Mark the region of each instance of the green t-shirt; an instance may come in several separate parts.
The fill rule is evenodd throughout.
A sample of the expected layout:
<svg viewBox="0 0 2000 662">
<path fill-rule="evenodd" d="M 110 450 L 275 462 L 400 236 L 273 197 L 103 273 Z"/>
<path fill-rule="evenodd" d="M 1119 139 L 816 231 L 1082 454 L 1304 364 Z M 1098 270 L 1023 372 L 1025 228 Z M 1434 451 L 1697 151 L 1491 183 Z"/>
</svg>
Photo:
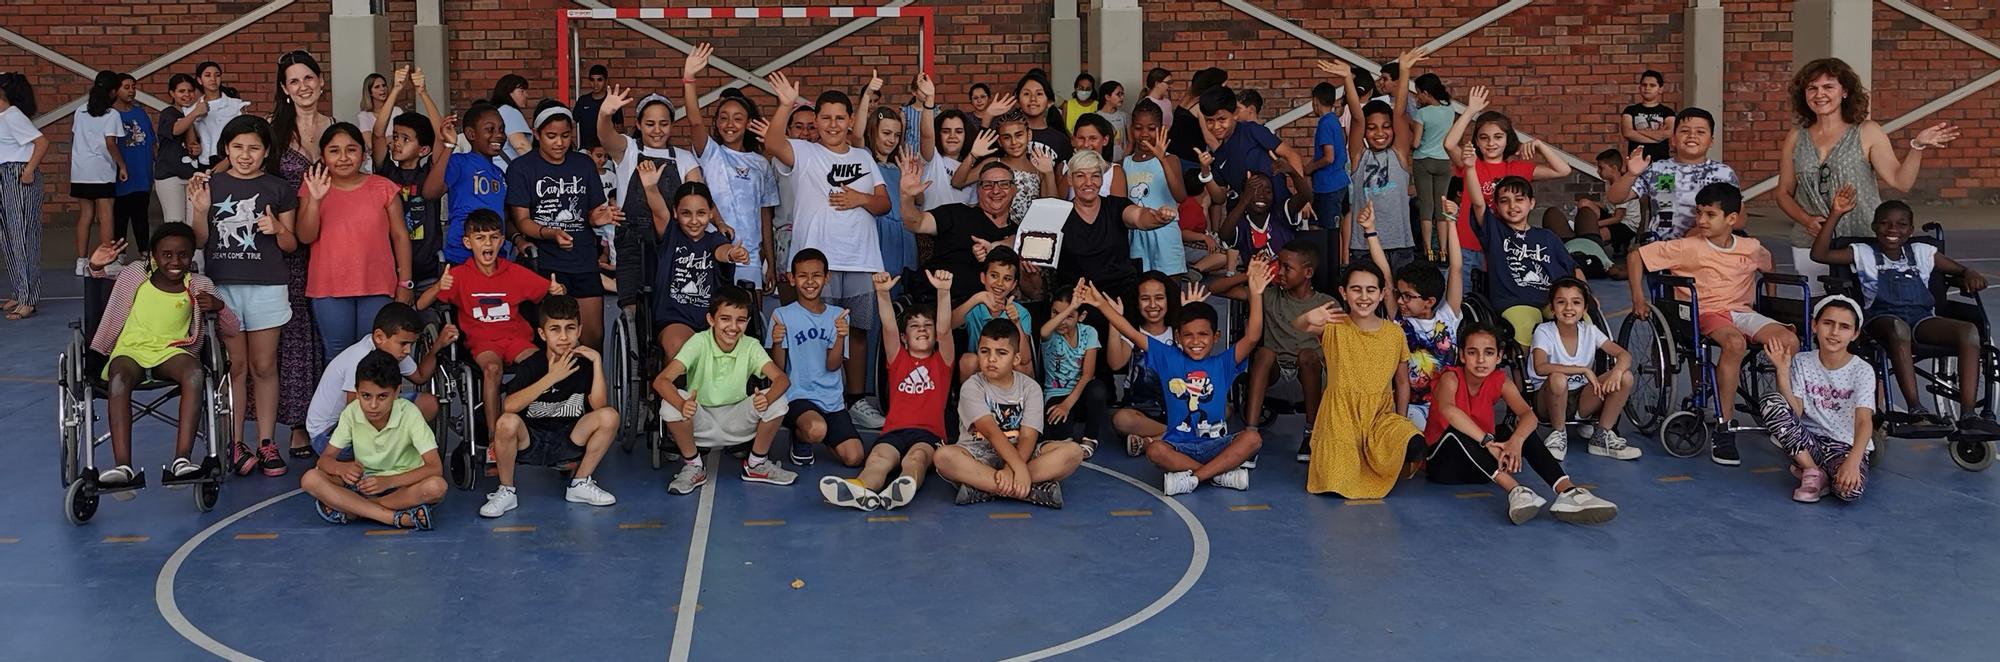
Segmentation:
<svg viewBox="0 0 2000 662">
<path fill-rule="evenodd" d="M 764 348 L 752 338 L 739 338 L 733 351 L 725 352 L 715 344 L 713 332 L 709 330 L 692 335 L 674 358 L 687 368 L 687 386 L 694 392 L 698 405 L 704 407 L 720 407 L 734 404 L 748 397 L 748 381 L 753 374 L 758 374 L 771 360 Z"/>
<path fill-rule="evenodd" d="M 399 398 L 394 401 L 387 425 L 378 430 L 368 422 L 358 400 L 349 403 L 343 410 L 330 438 L 329 447 L 336 449 L 352 449 L 355 457 L 367 474 L 375 476 L 395 476 L 423 467 L 425 453 L 436 451 L 437 447 L 432 431 L 418 408 L 408 400 Z"/>
</svg>

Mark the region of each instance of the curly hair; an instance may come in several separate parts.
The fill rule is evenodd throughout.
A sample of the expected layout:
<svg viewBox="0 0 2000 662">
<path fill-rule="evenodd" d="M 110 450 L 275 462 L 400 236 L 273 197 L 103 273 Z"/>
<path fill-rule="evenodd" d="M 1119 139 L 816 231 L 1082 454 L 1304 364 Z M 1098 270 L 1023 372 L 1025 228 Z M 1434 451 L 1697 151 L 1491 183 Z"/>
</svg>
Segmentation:
<svg viewBox="0 0 2000 662">
<path fill-rule="evenodd" d="M 1847 63 L 1838 58 L 1822 58 L 1806 63 L 1794 76 L 1788 88 L 1791 104 L 1800 126 L 1811 127 L 1817 122 L 1817 116 L 1806 102 L 1806 89 L 1814 81 L 1824 76 L 1834 78 L 1846 93 L 1846 97 L 1841 101 L 1841 118 L 1849 124 L 1859 124 L 1869 119 L 1869 94 L 1855 70 Z"/>
</svg>

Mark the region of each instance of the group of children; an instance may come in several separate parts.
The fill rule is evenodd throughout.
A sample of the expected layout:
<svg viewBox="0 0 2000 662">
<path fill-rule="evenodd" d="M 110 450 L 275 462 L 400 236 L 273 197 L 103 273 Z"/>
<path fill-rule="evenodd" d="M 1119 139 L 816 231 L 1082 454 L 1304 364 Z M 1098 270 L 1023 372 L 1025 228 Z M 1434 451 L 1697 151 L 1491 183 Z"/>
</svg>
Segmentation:
<svg viewBox="0 0 2000 662">
<path fill-rule="evenodd" d="M 1971 326 L 1933 316 L 1924 284 L 1933 270 L 1962 275 L 1973 290 L 1984 278 L 1909 238 L 1914 219 L 1899 202 L 1877 208 L 1874 247 L 1833 247 L 1823 232 L 1814 259 L 1855 265 L 1871 305 L 1828 296 L 1813 310 L 1814 352 L 1800 352 L 1797 331 L 1755 312 L 1753 288 L 1772 256 L 1742 229 L 1742 197 L 1730 168 L 1707 157 L 1715 119 L 1696 107 L 1627 127 L 1626 135 L 1666 143 L 1667 157 L 1599 155 L 1606 200 L 1532 224 L 1535 180 L 1566 177 L 1570 167 L 1548 145 L 1522 141 L 1484 88 L 1472 88 L 1461 116 L 1421 50 L 1403 54 L 1386 80 L 1363 80 L 1346 64 L 1321 63 L 1331 80 L 1313 91 L 1322 120 L 1308 160 L 1277 139 L 1218 69 L 1198 72 L 1180 104 L 1166 98 L 1170 73 L 1158 69 L 1128 116 L 1118 83 L 1079 79 L 1076 98 L 1053 100 L 1045 76 L 1029 73 L 1006 95 L 975 85 L 971 112 L 938 111 L 936 82 L 920 75 L 899 109 L 872 75 L 858 100 L 833 90 L 802 104 L 797 82 L 772 73 L 780 108 L 768 121 L 745 96 L 727 95 L 709 118 L 692 111 L 690 149 L 673 146 L 673 101 L 656 93 L 636 101 L 596 67 L 579 110 L 550 99 L 525 112 L 525 81 L 502 79 L 493 100 L 446 117 L 424 92 L 421 70 L 386 76 L 371 129 L 332 122 L 300 187 L 275 174 L 282 150 L 265 119 L 237 116 L 212 141 L 222 162 L 187 179 L 191 226 L 166 225 L 148 240 L 149 266 L 122 274 L 92 348 L 109 355 L 115 466 L 102 480 L 131 481 L 129 390 L 143 377 L 187 381 L 206 312 L 218 314 L 239 401 L 254 387 L 260 444 L 230 443 L 229 470 L 283 475 L 274 436 L 278 329 L 289 321 L 283 255 L 314 245 L 306 286 L 328 358 L 305 427 L 318 462 L 301 480 L 324 519 L 427 528 L 445 489 L 432 426 L 439 403 L 410 389 L 433 378 L 441 348 L 458 344 L 478 370 L 483 435 L 500 484 L 478 512 L 496 518 L 517 507 L 516 465 L 562 465 L 572 472 L 564 498 L 601 507 L 616 501 L 592 476 L 622 427 L 605 379 L 603 296 L 625 314 L 648 310 L 648 349 L 666 360 L 649 384 L 680 466 L 667 490 L 690 494 L 709 480 L 704 448 L 741 449 L 743 480 L 789 486 L 798 475 L 771 454 L 779 431 L 789 430 L 791 465 L 813 465 L 821 447 L 859 475 L 819 479 L 826 502 L 868 511 L 908 506 L 933 466 L 964 505 L 1003 497 L 1060 509 L 1061 483 L 1110 438 L 1159 467 L 1168 496 L 1210 485 L 1245 490 L 1266 437 L 1265 394 L 1285 375 L 1298 379 L 1308 423 L 1297 447 L 1310 492 L 1376 499 L 1421 470 L 1441 484 L 1491 482 L 1508 491 L 1508 517 L 1518 525 L 1549 502 L 1512 478 L 1524 462 L 1553 489 L 1555 518 L 1588 524 L 1612 520 L 1618 509 L 1564 473 L 1573 414 L 1590 453 L 1629 461 L 1642 455 L 1616 431 L 1633 379 L 1633 356 L 1606 335 L 1575 241 L 1610 247 L 1601 266 L 1627 278 L 1643 318 L 1646 273 L 1662 270 L 1695 278 L 1699 333 L 1717 345 L 1716 386 L 1726 412 L 1753 343 L 1777 366 L 1781 396 L 1762 403 L 1766 426 L 1796 464 L 1799 500 L 1860 495 L 1867 455 L 1849 451 L 1872 428 L 1874 372 L 1847 348 L 1863 330 L 1888 343 L 1908 401 L 1911 339 L 1979 352 Z M 1029 206 L 1040 197 L 1074 198 L 1060 267 L 1023 259 L 1010 243 Z M 683 98 L 692 110 L 710 49 L 700 45 L 683 66 Z M 200 477 L 185 424 L 170 477 Z M 455 311 L 420 356 L 413 347 L 438 303 Z M 1210 303 L 1207 289 L 1248 309 L 1240 331 Z M 109 241 L 85 265 L 104 276 L 126 245 Z M 1492 320 L 1465 324 L 1468 290 L 1481 292 Z M 1711 447 L 1716 463 L 1741 462 L 1728 428 Z M 882 411 L 865 399 L 870 367 L 882 368 Z M 1193 217 L 1236 230 L 1228 251 Z M 425 112 L 402 112 L 394 100 L 413 85 Z M 1841 194 L 1834 217 L 1853 210 L 1852 193 Z M 1968 418 L 1957 429 L 1978 432 L 1992 422 Z"/>
</svg>

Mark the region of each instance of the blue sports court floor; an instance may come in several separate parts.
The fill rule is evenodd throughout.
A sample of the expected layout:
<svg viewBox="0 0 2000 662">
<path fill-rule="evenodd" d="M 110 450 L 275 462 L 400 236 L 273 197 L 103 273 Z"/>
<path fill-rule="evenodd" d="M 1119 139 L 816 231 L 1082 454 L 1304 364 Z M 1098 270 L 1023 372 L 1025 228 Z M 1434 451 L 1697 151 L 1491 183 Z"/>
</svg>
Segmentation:
<svg viewBox="0 0 2000 662">
<path fill-rule="evenodd" d="M 1543 518 L 1510 527 L 1498 489 L 1405 482 L 1385 501 L 1344 501 L 1305 494 L 1303 468 L 1289 457 L 1303 423 L 1294 415 L 1279 420 L 1248 493 L 1209 487 L 1172 501 L 1157 494 L 1158 471 L 1112 447 L 1065 485 L 1067 508 L 1058 512 L 1006 501 L 958 508 L 934 477 L 910 508 L 868 514 L 821 504 L 813 481 L 836 470 L 824 459 L 788 488 L 743 483 L 726 469 L 694 496 L 667 495 L 669 474 L 615 450 L 599 480 L 621 500 L 609 509 L 564 503 L 555 473 L 525 469 L 521 509 L 498 521 L 475 516 L 482 494 L 452 492 L 433 531 L 402 535 L 376 525 L 326 526 L 295 490 L 301 462 L 288 477 L 232 479 L 214 513 L 197 514 L 187 492 L 152 487 L 128 503 L 105 498 L 94 521 L 78 528 L 62 519 L 53 363 L 81 303 L 52 300 L 35 319 L 0 326 L 0 505 L 0 658 L 25 660 L 338 659 L 1034 659 L 1057 655 L 1079 659 L 1726 659 L 1991 660 L 2000 634 L 2000 473 L 1958 470 L 1937 441 L 1890 440 L 1861 503 L 1794 504 L 1779 452 L 1748 437 L 1742 468 L 1668 457 L 1649 439 L 1637 463 L 1573 453 L 1569 470 L 1623 510 L 1615 523 L 1586 529 Z M 170 451 L 166 427 L 141 424 L 136 457 L 155 475 Z M 2000 232 L 1963 231 L 1949 249 L 1963 258 L 2000 254 Z M 1615 318 L 1629 305 L 1621 282 L 1596 288 Z M 75 295 L 75 283 L 56 277 L 51 295 Z M 1976 267 L 2000 271 L 2000 258 L 1977 258 Z"/>
</svg>

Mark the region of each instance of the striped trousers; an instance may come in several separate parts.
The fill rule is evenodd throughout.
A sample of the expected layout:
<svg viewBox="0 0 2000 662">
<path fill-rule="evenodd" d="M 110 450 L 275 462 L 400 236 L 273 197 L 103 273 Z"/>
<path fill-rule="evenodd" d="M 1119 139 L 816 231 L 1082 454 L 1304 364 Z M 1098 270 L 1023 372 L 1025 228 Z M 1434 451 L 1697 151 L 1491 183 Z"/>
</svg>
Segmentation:
<svg viewBox="0 0 2000 662">
<path fill-rule="evenodd" d="M 8 267 L 8 279 L 12 286 L 12 299 L 30 306 L 38 305 L 41 287 L 40 264 L 43 195 L 42 181 L 37 172 L 30 184 L 21 184 L 20 178 L 27 165 L 22 162 L 0 163 L 0 247 Z"/>
</svg>

